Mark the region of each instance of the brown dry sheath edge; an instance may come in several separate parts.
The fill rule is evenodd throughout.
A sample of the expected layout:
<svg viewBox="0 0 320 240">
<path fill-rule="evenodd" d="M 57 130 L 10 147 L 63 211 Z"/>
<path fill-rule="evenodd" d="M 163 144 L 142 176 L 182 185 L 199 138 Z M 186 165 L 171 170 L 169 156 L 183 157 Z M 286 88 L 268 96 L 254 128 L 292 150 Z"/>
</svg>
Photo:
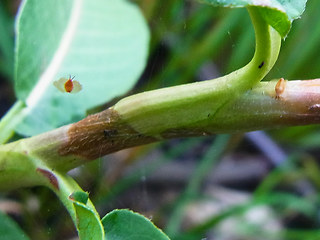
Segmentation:
<svg viewBox="0 0 320 240">
<path fill-rule="evenodd" d="M 40 173 L 49 180 L 50 184 L 57 190 L 59 190 L 59 185 L 58 180 L 54 174 L 50 171 L 45 169 L 39 168 L 37 168 L 36 171 Z"/>
<path fill-rule="evenodd" d="M 68 131 L 68 141 L 60 147 L 58 151 L 61 156 L 74 155 L 83 157 L 89 160 L 93 160 L 105 155 L 127 148 L 150 143 L 157 141 L 156 138 L 144 135 L 139 133 L 122 121 L 118 113 L 112 108 L 93 115 L 91 115 L 80 121 L 71 125 Z"/>
<path fill-rule="evenodd" d="M 227 133 L 249 131 L 260 129 L 258 126 L 238 126 L 239 128 L 237 132 L 228 125 L 224 126 L 222 122 L 218 128 L 208 132 L 208 129 L 192 129 L 182 127 L 177 129 L 168 129 L 158 135 L 161 137 L 147 136 L 136 131 L 122 120 L 117 112 L 112 108 L 109 109 L 93 115 L 91 115 L 80 121 L 71 125 L 68 131 L 68 141 L 59 148 L 58 153 L 62 156 L 67 156 L 72 155 L 82 157 L 89 160 L 93 160 L 105 155 L 127 148 L 146 144 L 158 141 L 164 139 L 210 135 L 218 133 Z M 300 114 L 291 112 L 289 116 L 270 118 L 265 124 L 265 128 L 271 128 L 284 126 L 292 126 L 304 124 L 314 124 L 320 122 L 319 109 L 318 104 L 316 110 L 315 107 L 297 110 Z M 257 121 L 256 116 L 253 115 L 253 121 Z"/>
<path fill-rule="evenodd" d="M 169 129 L 165 130 L 156 137 L 142 134 L 138 132 L 121 119 L 120 115 L 112 107 L 104 111 L 87 117 L 79 122 L 72 124 L 68 130 L 68 140 L 60 147 L 58 151 L 61 156 L 67 156 L 71 155 L 83 157 L 89 160 L 93 160 L 110 153 L 118 151 L 123 149 L 154 142 L 164 139 L 208 135 L 219 133 L 231 133 L 236 130 L 231 127 L 233 122 L 228 123 L 228 116 L 224 116 L 224 118 L 217 121 L 210 128 L 200 129 L 188 128 L 187 126 L 176 129 Z M 310 99 L 305 102 L 297 104 L 294 99 L 290 100 L 282 97 L 286 89 L 286 80 L 281 78 L 276 85 L 273 94 L 269 97 L 273 99 L 275 97 L 278 110 L 275 111 L 275 115 L 270 117 L 267 121 L 262 124 L 265 128 L 271 128 L 285 126 L 290 126 L 320 123 L 320 105 L 316 99 Z M 249 123 L 248 126 L 237 125 L 238 129 L 237 132 L 244 131 L 249 131 L 261 129 L 261 124 L 251 126 L 250 121 L 257 121 L 257 117 L 254 114 L 245 116 Z M 230 104 L 236 107 L 242 100 L 240 99 Z M 283 116 L 277 112 L 281 109 L 288 113 Z M 264 116 L 263 112 L 259 113 Z M 209 113 L 208 119 L 211 117 Z"/>
</svg>

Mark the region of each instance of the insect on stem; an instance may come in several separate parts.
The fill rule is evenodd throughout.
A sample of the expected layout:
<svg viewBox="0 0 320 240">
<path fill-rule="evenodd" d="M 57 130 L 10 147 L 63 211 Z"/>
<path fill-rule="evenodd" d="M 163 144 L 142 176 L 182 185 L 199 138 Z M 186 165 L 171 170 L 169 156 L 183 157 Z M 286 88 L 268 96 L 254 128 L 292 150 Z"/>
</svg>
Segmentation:
<svg viewBox="0 0 320 240">
<path fill-rule="evenodd" d="M 260 65 L 258 67 L 260 70 L 264 65 L 264 61 L 262 61 Z"/>
<path fill-rule="evenodd" d="M 281 99 L 281 95 L 284 91 L 286 86 L 286 80 L 283 79 L 285 78 L 280 78 L 275 86 L 275 92 L 276 94 L 275 99 L 279 99 L 277 100 Z"/>
</svg>

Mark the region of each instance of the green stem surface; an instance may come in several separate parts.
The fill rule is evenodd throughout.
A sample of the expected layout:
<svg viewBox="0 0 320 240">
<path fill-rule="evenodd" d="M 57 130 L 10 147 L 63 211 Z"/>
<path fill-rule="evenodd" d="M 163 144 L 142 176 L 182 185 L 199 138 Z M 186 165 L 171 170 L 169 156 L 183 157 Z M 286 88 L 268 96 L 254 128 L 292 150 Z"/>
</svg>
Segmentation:
<svg viewBox="0 0 320 240">
<path fill-rule="evenodd" d="M 143 134 L 157 136 L 160 138 L 181 133 L 187 131 L 191 132 L 195 129 L 203 129 L 204 133 L 212 133 L 211 129 L 216 128 L 212 125 L 214 117 L 223 106 L 231 100 L 236 98 L 241 94 L 248 90 L 261 81 L 273 66 L 277 58 L 280 49 L 281 41 L 280 35 L 263 20 L 256 8 L 248 8 L 255 29 L 256 43 L 256 50 L 253 59 L 246 66 L 227 75 L 216 79 L 211 80 L 155 90 L 134 95 L 121 100 L 114 107 L 122 119 L 136 131 Z"/>
<path fill-rule="evenodd" d="M 28 183 L 19 177 L 24 173 L 43 165 L 47 168 L 59 172 L 65 172 L 80 165 L 110 153 L 131 147 L 151 143 L 165 139 L 223 133 L 231 133 L 278 127 L 320 123 L 320 79 L 305 81 L 287 81 L 278 79 L 268 82 L 260 82 L 274 64 L 278 55 L 280 46 L 280 35 L 266 24 L 253 7 L 249 9 L 256 33 L 256 52 L 251 62 L 244 67 L 221 78 L 190 84 L 146 92 L 122 99 L 114 106 L 97 114 L 91 115 L 76 123 L 68 125 L 40 135 L 3 145 L 0 145 L 0 161 L 3 173 L 9 173 L 0 175 L 0 183 L 8 182 L 10 175 L 8 166 L 12 165 L 13 169 L 18 168 L 11 177 L 17 180 L 17 184 L 3 184 L 4 187 L 12 188 L 18 185 L 19 180 L 21 185 L 33 185 L 33 181 Z M 23 172 L 15 162 L 28 163 L 27 158 L 36 160 Z"/>
</svg>

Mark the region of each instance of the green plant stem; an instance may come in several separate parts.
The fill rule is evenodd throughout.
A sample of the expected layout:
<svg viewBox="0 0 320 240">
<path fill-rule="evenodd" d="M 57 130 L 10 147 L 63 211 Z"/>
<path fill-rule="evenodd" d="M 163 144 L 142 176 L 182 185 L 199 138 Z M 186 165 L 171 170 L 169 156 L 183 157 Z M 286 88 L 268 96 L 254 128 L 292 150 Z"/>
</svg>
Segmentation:
<svg viewBox="0 0 320 240">
<path fill-rule="evenodd" d="M 109 109 L 90 116 L 80 121 L 43 134 L 0 146 L 0 160 L 5 167 L 7 159 L 5 152 L 15 152 L 21 154 L 26 154 L 31 158 L 41 159 L 48 167 L 57 171 L 67 171 L 86 162 L 116 151 L 165 139 L 223 133 L 231 133 L 286 126 L 302 125 L 319 123 L 320 79 L 305 81 L 287 81 L 280 90 L 276 91 L 278 80 L 258 83 L 273 65 L 278 55 L 280 44 L 280 36 L 270 27 L 261 18 L 255 9 L 250 9 L 251 17 L 254 23 L 256 36 L 256 51 L 253 59 L 247 66 L 224 77 L 212 80 L 146 92 L 125 98 Z"/>
<path fill-rule="evenodd" d="M 278 56 L 281 43 L 281 36 L 265 22 L 260 15 L 257 8 L 249 8 L 249 12 L 255 29 L 256 41 L 256 50 L 253 59 L 246 66 L 227 75 L 217 79 L 161 89 L 130 96 L 121 100 L 114 106 L 114 110 L 118 112 L 121 118 L 139 133 L 151 135 L 157 135 L 175 132 L 188 129 L 207 129 L 203 132 L 209 132 L 212 127 L 212 120 L 219 110 L 225 104 L 232 99 L 230 96 L 237 97 L 254 86 L 267 74 L 274 64 Z"/>
<path fill-rule="evenodd" d="M 224 71 L 229 72 L 235 67 L 239 67 L 246 63 L 248 60 L 248 54 L 251 50 L 251 47 L 254 42 L 253 36 L 254 34 L 251 28 L 243 27 L 241 32 L 237 34 L 237 42 L 235 46 L 236 47 L 232 49 L 232 54 Z M 245 19 L 241 20 L 245 22 Z M 248 22 L 249 24 L 249 20 L 248 18 Z"/>
<path fill-rule="evenodd" d="M 22 111 L 25 107 L 25 103 L 19 100 L 11 107 L 11 108 L 1 120 L 0 123 L 0 144 L 6 143 L 13 135 L 14 133 L 14 129 L 19 122 L 20 124 L 20 122 L 23 117 L 23 111 Z"/>
<path fill-rule="evenodd" d="M 218 135 L 214 142 L 205 155 L 203 159 L 199 164 L 196 169 L 184 192 L 181 196 L 179 200 L 178 204 L 171 216 L 168 222 L 166 232 L 170 237 L 174 237 L 178 232 L 180 227 L 184 212 L 185 207 L 194 197 L 198 192 L 202 182 L 211 170 L 213 166 L 221 156 L 225 150 L 228 144 L 231 135 Z"/>
<path fill-rule="evenodd" d="M 52 168 L 48 168 L 43 161 L 29 154 L 27 150 L 22 150 L 20 151 L 16 148 L 10 149 L 11 144 L 6 144 L 7 148 L 6 151 L 2 151 L 0 145 L 0 186 L 1 190 L 8 190 L 19 187 L 40 186 L 46 186 L 55 192 L 70 214 L 75 225 L 78 226 L 80 220 L 87 221 L 84 219 L 79 219 L 74 203 L 69 197 L 74 191 L 83 191 L 74 180 L 64 172 L 59 172 Z M 95 222 L 97 227 L 102 228 L 99 216 L 90 200 L 89 199 L 85 207 L 86 207 L 90 213 L 89 215 Z M 82 230 L 85 232 L 90 230 L 90 228 Z"/>
<path fill-rule="evenodd" d="M 189 136 L 195 136 L 218 133 L 229 132 L 240 129 L 242 122 L 237 115 L 233 116 L 234 110 L 229 108 L 227 112 L 221 110 L 238 99 L 240 95 L 251 88 L 256 84 L 267 74 L 274 64 L 277 58 L 281 42 L 280 35 L 265 22 L 256 8 L 250 6 L 249 11 L 254 26 L 256 38 L 256 49 L 253 59 L 246 66 L 223 77 L 217 79 L 146 92 L 128 97 L 121 100 L 113 107 L 103 112 L 88 117 L 77 123 L 40 135 L 4 146 L 0 150 L 7 151 L 27 152 L 28 156 L 43 160 L 48 167 L 62 171 L 67 171 L 88 161 L 95 159 L 108 153 L 120 150 L 125 148 L 171 138 Z M 248 114 L 253 111 L 247 107 L 245 113 L 249 116 L 258 116 Z M 229 121 L 221 120 L 226 114 Z M 225 125 L 226 122 L 233 125 Z"/>
<path fill-rule="evenodd" d="M 73 203 L 69 198 L 72 193 L 77 191 L 82 192 L 84 191 L 81 188 L 74 179 L 73 179 L 69 176 L 67 174 L 63 174 L 55 172 L 54 173 L 55 175 L 58 180 L 59 186 L 59 190 L 51 186 L 53 185 L 47 184 L 47 186 L 53 191 L 54 191 L 57 196 L 64 205 L 69 213 L 73 221 L 76 226 L 79 224 L 79 220 L 82 220 L 77 215 L 75 207 Z M 94 205 L 93 204 L 89 198 L 86 204 L 85 204 L 87 208 L 91 210 L 93 215 L 95 216 L 97 220 L 100 220 L 99 214 L 97 212 Z M 88 232 L 91 229 L 87 229 Z"/>
<path fill-rule="evenodd" d="M 262 82 L 258 84 L 250 91 L 226 103 L 215 116 L 211 121 L 211 125 L 209 129 L 202 128 L 186 129 L 186 131 L 179 131 L 165 134 L 157 133 L 153 135 L 149 134 L 145 135 L 135 131 L 120 119 L 116 112 L 111 108 L 86 118 L 76 123 L 64 126 L 49 132 L 29 138 L 3 145 L 0 145 L 0 161 L 5 170 L 6 166 L 17 160 L 9 159 L 6 154 L 9 153 L 26 154 L 30 157 L 40 159 L 50 168 L 60 171 L 67 171 L 89 161 L 116 151 L 135 146 L 172 138 L 195 136 L 218 133 L 232 133 L 287 126 L 295 126 L 300 125 L 315 124 L 320 122 L 319 116 L 320 108 L 319 102 L 320 96 L 320 79 L 304 81 L 287 81 L 282 93 L 277 97 L 275 90 L 278 80 L 267 82 Z M 0 182 L 2 182 L 2 175 L 0 175 Z M 10 186 L 10 184 L 5 184 L 5 186 Z"/>
</svg>

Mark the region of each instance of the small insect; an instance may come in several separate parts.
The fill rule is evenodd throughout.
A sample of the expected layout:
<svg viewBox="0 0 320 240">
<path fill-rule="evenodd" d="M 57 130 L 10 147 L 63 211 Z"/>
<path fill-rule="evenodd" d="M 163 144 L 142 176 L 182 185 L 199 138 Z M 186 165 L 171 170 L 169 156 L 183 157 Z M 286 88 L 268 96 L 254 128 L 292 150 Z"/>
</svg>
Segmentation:
<svg viewBox="0 0 320 240">
<path fill-rule="evenodd" d="M 264 63 L 264 61 L 262 61 L 260 65 L 258 67 L 259 69 L 263 67 Z"/>
<path fill-rule="evenodd" d="M 286 86 L 286 80 L 283 79 L 285 78 L 280 78 L 275 86 L 275 94 L 276 94 L 275 98 L 277 99 L 281 99 L 281 95 L 284 91 Z"/>
<path fill-rule="evenodd" d="M 82 90 L 82 86 L 78 81 L 74 80 L 74 75 L 73 77 L 69 76 L 69 78 L 61 78 L 58 80 L 53 82 L 53 85 L 60 91 L 66 93 L 64 92 L 71 93 L 77 93 Z"/>
</svg>

